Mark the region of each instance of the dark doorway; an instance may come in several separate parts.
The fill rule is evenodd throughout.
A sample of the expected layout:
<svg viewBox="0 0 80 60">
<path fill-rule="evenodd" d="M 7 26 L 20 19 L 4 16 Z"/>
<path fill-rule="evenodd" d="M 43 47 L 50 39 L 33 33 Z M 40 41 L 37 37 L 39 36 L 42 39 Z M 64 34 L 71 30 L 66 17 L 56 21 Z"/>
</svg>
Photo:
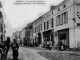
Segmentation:
<svg viewBox="0 0 80 60">
<path fill-rule="evenodd" d="M 60 42 L 61 40 L 64 45 L 69 47 L 69 30 L 67 29 L 63 30 L 62 30 L 58 32 L 58 38 Z"/>
<path fill-rule="evenodd" d="M 51 30 L 43 32 L 43 36 L 45 40 L 46 37 L 47 41 L 50 41 Z"/>
<path fill-rule="evenodd" d="M 41 40 L 41 33 L 38 33 L 38 42 L 40 45 L 42 41 Z"/>
</svg>

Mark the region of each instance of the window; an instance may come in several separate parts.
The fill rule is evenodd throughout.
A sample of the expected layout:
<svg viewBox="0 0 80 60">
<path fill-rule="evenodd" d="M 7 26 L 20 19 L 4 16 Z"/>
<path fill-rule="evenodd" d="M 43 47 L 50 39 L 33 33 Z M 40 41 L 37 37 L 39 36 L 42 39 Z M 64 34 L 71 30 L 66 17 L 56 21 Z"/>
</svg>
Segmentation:
<svg viewBox="0 0 80 60">
<path fill-rule="evenodd" d="M 38 25 L 37 27 L 37 33 L 38 31 Z"/>
<path fill-rule="evenodd" d="M 36 27 L 36 33 L 38 30 L 36 25 Z"/>
<path fill-rule="evenodd" d="M 2 25 L 0 23 L 0 33 L 1 31 L 2 28 L 1 27 Z"/>
<path fill-rule="evenodd" d="M 40 24 L 38 25 L 39 29 L 39 33 L 41 30 L 41 26 L 40 28 L 41 25 Z"/>
<path fill-rule="evenodd" d="M 38 33 L 40 31 L 39 26 L 38 24 L 38 28 L 37 26 L 38 30 Z"/>
<path fill-rule="evenodd" d="M 59 14 L 56 18 L 56 25 L 57 27 L 60 23 L 60 16 Z"/>
<path fill-rule="evenodd" d="M 37 27 L 37 32 L 39 32 L 39 24 Z"/>
<path fill-rule="evenodd" d="M 80 26 L 80 23 L 77 23 L 77 26 Z"/>
<path fill-rule="evenodd" d="M 64 12 L 64 23 L 68 23 L 68 12 Z"/>
<path fill-rule="evenodd" d="M 35 34 L 36 32 L 36 26 L 35 28 Z"/>
<path fill-rule="evenodd" d="M 64 20 L 64 24 L 67 23 L 68 23 L 68 12 L 66 12 L 62 13 L 62 14 L 57 16 L 56 19 L 56 26 L 61 25 L 63 24 L 63 20 Z"/>
<path fill-rule="evenodd" d="M 52 13 L 53 15 L 53 12 Z"/>
<path fill-rule="evenodd" d="M 60 15 L 58 15 L 58 26 L 60 23 Z"/>
<path fill-rule="evenodd" d="M 0 7 L 2 7 L 1 1 L 0 3 Z"/>
<path fill-rule="evenodd" d="M 0 18 L 3 18 L 2 13 L 0 10 Z"/>
<path fill-rule="evenodd" d="M 60 8 L 58 8 L 58 11 L 60 11 Z"/>
<path fill-rule="evenodd" d="M 33 27 L 32 31 L 33 29 L 33 33 L 35 33 L 35 29 Z"/>
<path fill-rule="evenodd" d="M 41 25 L 41 32 L 42 30 L 42 23 Z"/>
<path fill-rule="evenodd" d="M 60 17 L 60 22 L 59 22 L 61 26 L 63 23 L 63 14 L 61 14 Z"/>
<path fill-rule="evenodd" d="M 51 27 L 52 29 L 54 25 L 53 22 L 54 19 L 52 17 L 51 22 Z"/>
<path fill-rule="evenodd" d="M 46 28 L 46 22 L 44 22 L 44 31 Z"/>
<path fill-rule="evenodd" d="M 47 21 L 47 29 L 49 29 L 49 21 Z"/>
<path fill-rule="evenodd" d="M 40 31 L 40 24 L 39 26 L 39 33 Z"/>
<path fill-rule="evenodd" d="M 62 7 L 65 8 L 67 6 L 65 5 Z"/>
<path fill-rule="evenodd" d="M 56 27 L 58 24 L 58 15 L 56 18 Z"/>
</svg>

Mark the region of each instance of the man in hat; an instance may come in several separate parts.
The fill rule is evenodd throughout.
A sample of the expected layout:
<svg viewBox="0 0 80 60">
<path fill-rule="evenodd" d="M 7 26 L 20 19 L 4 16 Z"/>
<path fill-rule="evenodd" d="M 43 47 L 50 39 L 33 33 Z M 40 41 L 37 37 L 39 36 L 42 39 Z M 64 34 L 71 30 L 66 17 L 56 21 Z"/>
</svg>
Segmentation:
<svg viewBox="0 0 80 60">
<path fill-rule="evenodd" d="M 18 59 L 18 52 L 19 46 L 16 39 L 14 39 L 12 44 L 11 47 L 12 45 L 13 55 L 13 59 L 16 60 Z"/>
</svg>

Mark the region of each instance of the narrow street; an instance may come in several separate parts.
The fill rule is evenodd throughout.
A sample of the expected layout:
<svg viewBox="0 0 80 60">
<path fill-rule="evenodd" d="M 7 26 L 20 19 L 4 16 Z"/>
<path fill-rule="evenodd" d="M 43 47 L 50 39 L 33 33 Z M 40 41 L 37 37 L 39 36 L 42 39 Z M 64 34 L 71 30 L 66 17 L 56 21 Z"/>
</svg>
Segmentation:
<svg viewBox="0 0 80 60">
<path fill-rule="evenodd" d="M 20 47 L 19 50 L 19 58 L 18 56 L 19 60 L 47 60 L 47 59 L 41 56 L 37 53 L 39 51 L 35 49 L 26 48 L 24 47 Z M 13 60 L 12 57 L 12 52 L 9 52 L 8 55 L 8 60 Z"/>
<path fill-rule="evenodd" d="M 20 46 L 19 53 L 19 58 L 18 56 L 19 60 L 80 60 L 80 52 L 64 51 L 51 50 L 51 51 L 43 49 L 37 48 L 21 47 Z M 12 53 L 10 51 L 8 55 L 8 60 L 13 60 L 12 57 Z"/>
</svg>

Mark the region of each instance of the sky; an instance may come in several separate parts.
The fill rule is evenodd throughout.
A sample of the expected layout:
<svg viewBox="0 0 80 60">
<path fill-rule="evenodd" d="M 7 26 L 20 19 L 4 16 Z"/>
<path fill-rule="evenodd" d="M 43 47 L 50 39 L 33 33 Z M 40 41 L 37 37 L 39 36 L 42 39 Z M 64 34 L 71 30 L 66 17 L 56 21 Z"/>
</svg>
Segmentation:
<svg viewBox="0 0 80 60">
<path fill-rule="evenodd" d="M 37 19 L 37 18 L 45 13 L 50 10 L 50 6 L 53 5 L 57 5 L 63 1 L 64 0 L 41 0 L 46 4 L 16 4 L 18 5 L 14 4 L 16 1 L 17 0 L 2 0 L 3 7 L 6 17 L 5 21 L 6 29 L 5 27 L 6 31 L 6 36 L 11 36 L 13 32 L 18 31 L 19 31 L 23 28 L 29 23 L 32 22 Z M 31 0 L 24 0 L 27 1 L 33 1 Z M 34 0 L 36 1 L 38 0 Z"/>
</svg>

